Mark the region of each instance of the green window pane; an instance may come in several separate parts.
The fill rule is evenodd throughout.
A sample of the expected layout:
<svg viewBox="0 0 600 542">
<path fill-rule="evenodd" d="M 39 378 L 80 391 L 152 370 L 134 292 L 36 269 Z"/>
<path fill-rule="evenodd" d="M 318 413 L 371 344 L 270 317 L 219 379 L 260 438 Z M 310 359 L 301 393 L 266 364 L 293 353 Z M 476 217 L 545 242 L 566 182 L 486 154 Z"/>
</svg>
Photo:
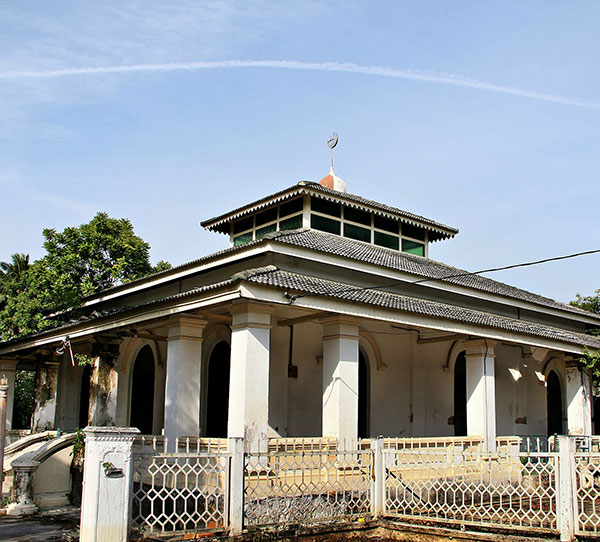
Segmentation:
<svg viewBox="0 0 600 542">
<path fill-rule="evenodd" d="M 350 224 L 346 223 L 344 225 L 344 236 L 350 238 L 366 242 L 370 242 L 371 238 L 371 234 L 370 230 Z"/>
<path fill-rule="evenodd" d="M 341 217 L 341 204 L 317 198 L 313 197 L 311 199 L 311 208 L 313 211 L 337 217 Z"/>
<path fill-rule="evenodd" d="M 335 220 L 320 216 L 311 214 L 311 227 L 315 229 L 335 234 L 340 235 L 340 221 Z"/>
<path fill-rule="evenodd" d="M 374 234 L 374 243 L 377 245 L 397 250 L 399 250 L 399 237 L 390 235 L 375 231 Z"/>
<path fill-rule="evenodd" d="M 268 233 L 276 231 L 276 224 L 272 224 L 265 227 L 256 230 L 256 239 L 261 239 L 261 238 Z"/>
<path fill-rule="evenodd" d="M 425 241 L 425 229 L 408 224 L 402 224 L 402 231 L 401 229 L 402 236 L 410 237 L 416 239 Z"/>
<path fill-rule="evenodd" d="M 272 222 L 277 220 L 277 207 L 274 207 L 256 214 L 256 227 L 267 223 Z"/>
<path fill-rule="evenodd" d="M 374 219 L 374 224 L 375 228 L 384 230 L 392 233 L 399 234 L 399 223 L 395 220 L 384 217 L 375 214 Z"/>
<path fill-rule="evenodd" d="M 234 246 L 238 246 L 246 243 L 252 241 L 252 232 L 248 232 L 250 233 L 243 234 L 236 237 L 234 237 L 233 242 Z"/>
<path fill-rule="evenodd" d="M 371 225 L 371 213 L 350 207 L 344 207 L 344 220 L 355 222 L 369 226 Z"/>
<path fill-rule="evenodd" d="M 280 221 L 279 227 L 280 231 L 290 230 L 297 229 L 302 227 L 302 215 L 299 215 Z"/>
<path fill-rule="evenodd" d="M 425 256 L 425 245 L 417 242 L 405 239 L 402 239 L 402 251 L 405 252 L 421 256 Z"/>
<path fill-rule="evenodd" d="M 303 198 L 297 198 L 295 199 L 281 204 L 279 208 L 279 214 L 280 218 L 286 216 L 299 212 L 303 209 Z"/>
<path fill-rule="evenodd" d="M 253 216 L 252 216 L 239 220 L 234 223 L 233 229 L 233 233 L 235 234 L 253 228 Z"/>
</svg>

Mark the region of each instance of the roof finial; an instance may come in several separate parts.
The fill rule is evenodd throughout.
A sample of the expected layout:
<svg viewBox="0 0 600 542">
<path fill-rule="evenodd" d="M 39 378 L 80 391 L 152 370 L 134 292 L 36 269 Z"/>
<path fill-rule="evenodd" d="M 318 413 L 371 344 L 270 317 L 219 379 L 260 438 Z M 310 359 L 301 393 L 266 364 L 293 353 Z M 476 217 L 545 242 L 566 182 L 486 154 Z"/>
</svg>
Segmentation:
<svg viewBox="0 0 600 542">
<path fill-rule="evenodd" d="M 338 134 L 334 131 L 331 136 L 328 140 L 327 142 L 328 146 L 330 149 L 330 167 L 333 171 L 333 150 L 336 146 L 338 142 Z"/>
<path fill-rule="evenodd" d="M 343 180 L 336 175 L 333 169 L 333 150 L 336 146 L 338 142 L 338 133 L 333 132 L 327 143 L 330 150 L 330 169 L 328 174 L 318 183 L 328 189 L 335 190 L 341 192 L 346 192 L 346 186 Z"/>
</svg>

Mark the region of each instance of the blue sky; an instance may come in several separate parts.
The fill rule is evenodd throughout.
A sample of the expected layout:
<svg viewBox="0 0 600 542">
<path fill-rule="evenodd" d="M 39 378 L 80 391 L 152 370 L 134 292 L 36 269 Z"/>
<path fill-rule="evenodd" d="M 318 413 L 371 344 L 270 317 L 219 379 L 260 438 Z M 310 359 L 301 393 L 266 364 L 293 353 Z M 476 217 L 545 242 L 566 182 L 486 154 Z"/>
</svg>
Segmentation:
<svg viewBox="0 0 600 542">
<path fill-rule="evenodd" d="M 453 240 L 432 244 L 430 257 L 471 271 L 599 248 L 597 206 L 600 199 L 600 71 L 597 64 L 600 47 L 600 4 L 593 2 L 516 1 L 268 2 L 258 1 L 197 2 L 1 2 L 0 7 L 0 190 L 2 196 L 0 261 L 17 251 L 42 256 L 42 227 L 62 228 L 88 222 L 98 210 L 131 220 L 138 234 L 152 245 L 152 259 L 183 263 L 227 246 L 226 237 L 201 230 L 200 221 L 306 179 L 318 180 L 327 173 L 329 157 L 326 141 L 333 130 L 341 135 L 334 162 L 349 191 L 458 227 L 462 232 Z M 600 254 L 491 275 L 495 279 L 565 301 L 600 288 Z"/>
</svg>

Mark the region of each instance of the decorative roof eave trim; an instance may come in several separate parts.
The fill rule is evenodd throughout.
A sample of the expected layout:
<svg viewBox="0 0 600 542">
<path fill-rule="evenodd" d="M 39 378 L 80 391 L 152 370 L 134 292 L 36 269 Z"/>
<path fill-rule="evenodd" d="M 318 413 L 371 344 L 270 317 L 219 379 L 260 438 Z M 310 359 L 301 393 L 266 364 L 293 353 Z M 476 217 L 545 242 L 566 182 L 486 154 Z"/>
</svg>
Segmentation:
<svg viewBox="0 0 600 542">
<path fill-rule="evenodd" d="M 71 340 L 99 332 L 116 329 L 169 316 L 236 299 L 240 296 L 239 285 L 239 280 L 228 280 L 131 307 L 126 307 L 115 312 L 64 325 L 57 328 L 49 329 L 30 335 L 10 340 L 0 344 L 0 355 L 10 354 L 59 342 L 67 335 Z"/>
<path fill-rule="evenodd" d="M 267 197 L 258 200 L 235 210 L 201 222 L 200 225 L 207 230 L 216 231 L 220 233 L 229 234 L 229 227 L 224 227 L 231 222 L 267 207 L 301 195 L 309 195 L 330 201 L 340 202 L 357 209 L 365 210 L 381 216 L 390 218 L 413 225 L 422 227 L 432 232 L 439 234 L 438 238 L 431 241 L 454 237 L 459 231 L 458 229 L 439 223 L 427 218 L 404 211 L 400 209 L 395 210 L 391 207 L 387 210 L 378 206 L 377 202 L 361 201 L 362 197 L 351 194 L 334 194 L 315 183 L 307 181 L 300 181 L 307 184 L 299 184 Z M 359 202 L 353 198 L 360 198 Z"/>
</svg>

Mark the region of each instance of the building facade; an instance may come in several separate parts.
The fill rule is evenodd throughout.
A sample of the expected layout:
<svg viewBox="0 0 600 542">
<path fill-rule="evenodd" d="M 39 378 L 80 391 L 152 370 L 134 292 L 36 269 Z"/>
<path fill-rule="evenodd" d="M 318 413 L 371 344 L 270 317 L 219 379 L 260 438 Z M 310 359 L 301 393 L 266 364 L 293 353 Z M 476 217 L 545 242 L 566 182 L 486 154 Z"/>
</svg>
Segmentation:
<svg viewBox="0 0 600 542">
<path fill-rule="evenodd" d="M 143 434 L 178 436 L 244 437 L 256 446 L 271 437 L 334 437 L 351 446 L 358 438 L 380 436 L 481 436 L 487 449 L 494 449 L 498 435 L 592 434 L 591 377 L 578 361 L 585 348 L 600 349 L 600 339 L 585 332 L 600 327 L 600 316 L 429 259 L 429 243 L 449 240 L 459 232 L 453 227 L 345 192 L 345 184 L 331 171 L 320 183 L 303 182 L 202 223 L 208 230 L 229 235 L 229 248 L 172 269 L 107 290 L 86 299 L 78 317 L 60 327 L 0 344 L 0 369 L 13 383 L 15 367 L 37 369 L 37 403 L 32 430 L 109 425 L 138 427 Z M 76 359 L 89 361 L 81 367 Z"/>
</svg>

